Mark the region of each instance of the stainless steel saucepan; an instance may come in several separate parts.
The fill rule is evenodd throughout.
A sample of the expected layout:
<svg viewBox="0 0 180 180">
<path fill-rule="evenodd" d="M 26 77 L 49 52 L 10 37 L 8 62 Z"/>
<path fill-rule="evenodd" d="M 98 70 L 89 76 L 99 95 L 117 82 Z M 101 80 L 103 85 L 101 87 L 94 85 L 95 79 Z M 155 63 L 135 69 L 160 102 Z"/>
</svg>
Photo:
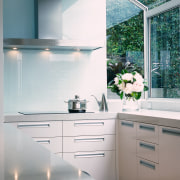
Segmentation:
<svg viewBox="0 0 180 180">
<path fill-rule="evenodd" d="M 64 102 L 67 103 L 68 103 L 68 109 L 69 113 L 82 113 L 86 112 L 86 105 L 88 101 L 84 99 L 85 100 L 80 100 L 79 96 L 77 95 L 75 95 L 75 99 L 71 99 L 67 101 Z"/>
</svg>

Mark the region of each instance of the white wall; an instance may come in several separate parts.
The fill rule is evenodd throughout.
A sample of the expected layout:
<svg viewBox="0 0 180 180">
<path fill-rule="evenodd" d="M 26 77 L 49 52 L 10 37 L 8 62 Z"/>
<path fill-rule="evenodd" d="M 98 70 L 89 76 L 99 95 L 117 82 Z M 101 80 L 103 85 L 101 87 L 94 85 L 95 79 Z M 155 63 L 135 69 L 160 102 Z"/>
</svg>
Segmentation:
<svg viewBox="0 0 180 180">
<path fill-rule="evenodd" d="M 2 14 L 3 10 L 2 0 L 0 0 L 0 122 L 3 122 L 3 18 Z"/>
<path fill-rule="evenodd" d="M 61 51 L 51 51 L 47 52 L 38 50 L 22 50 L 20 49 L 16 51 L 10 50 L 4 50 L 5 68 L 5 102 L 4 100 L 5 108 L 5 112 L 9 113 L 21 111 L 50 110 L 56 111 L 61 110 L 67 110 L 67 104 L 63 101 L 74 98 L 75 94 L 79 94 L 81 98 L 89 100 L 88 106 L 88 110 L 98 110 L 97 104 L 91 94 L 95 94 L 99 99 L 103 93 L 106 93 L 106 47 L 105 47 L 98 50 L 85 52 Z M 62 3 L 63 7 L 62 24 L 62 35 L 63 39 L 94 40 L 99 40 L 105 43 L 106 39 L 106 0 L 63 0 Z"/>
</svg>

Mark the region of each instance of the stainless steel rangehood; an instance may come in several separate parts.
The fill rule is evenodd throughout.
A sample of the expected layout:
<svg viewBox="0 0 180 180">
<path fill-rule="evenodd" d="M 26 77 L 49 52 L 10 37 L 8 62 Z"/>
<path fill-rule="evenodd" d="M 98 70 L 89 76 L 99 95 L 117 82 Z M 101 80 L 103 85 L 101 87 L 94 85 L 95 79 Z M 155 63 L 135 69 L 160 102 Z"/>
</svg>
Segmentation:
<svg viewBox="0 0 180 180">
<path fill-rule="evenodd" d="M 101 48 L 102 48 L 102 43 L 93 41 L 92 42 L 88 41 L 83 41 L 67 40 L 49 39 L 17 39 L 11 38 L 9 39 L 4 39 L 4 48 L 12 48 L 31 49 L 42 49 L 42 50 L 46 49 L 63 50 L 86 51 L 95 50 Z"/>
<path fill-rule="evenodd" d="M 62 1 L 60 0 L 39 0 L 35 1 L 35 13 L 36 35 L 35 39 L 26 39 L 10 38 L 4 39 L 4 48 L 12 48 L 17 47 L 15 48 L 30 49 L 43 49 L 50 48 L 48 49 L 67 50 L 94 50 L 103 47 L 103 43 L 100 41 L 92 41 L 66 40 L 62 40 Z"/>
</svg>

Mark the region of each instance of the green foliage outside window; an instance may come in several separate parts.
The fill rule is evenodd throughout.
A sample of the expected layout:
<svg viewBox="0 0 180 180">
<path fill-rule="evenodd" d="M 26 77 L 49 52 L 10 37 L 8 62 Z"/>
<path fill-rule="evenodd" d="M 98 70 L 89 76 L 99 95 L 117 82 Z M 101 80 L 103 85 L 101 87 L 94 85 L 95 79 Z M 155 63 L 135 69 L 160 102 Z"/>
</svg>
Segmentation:
<svg viewBox="0 0 180 180">
<path fill-rule="evenodd" d="M 107 59 L 108 57 L 107 66 L 107 72 L 108 76 L 107 79 L 108 82 L 112 80 L 115 76 L 115 74 L 121 72 L 121 70 L 125 68 L 125 65 L 127 61 L 131 63 L 133 63 L 140 67 L 141 69 L 140 73 L 143 74 L 142 69 L 143 71 L 144 60 L 143 56 L 144 46 L 144 42 L 143 27 L 144 29 L 143 22 L 143 12 L 141 11 L 140 13 L 127 21 L 118 24 L 108 29 L 107 30 Z"/>
</svg>

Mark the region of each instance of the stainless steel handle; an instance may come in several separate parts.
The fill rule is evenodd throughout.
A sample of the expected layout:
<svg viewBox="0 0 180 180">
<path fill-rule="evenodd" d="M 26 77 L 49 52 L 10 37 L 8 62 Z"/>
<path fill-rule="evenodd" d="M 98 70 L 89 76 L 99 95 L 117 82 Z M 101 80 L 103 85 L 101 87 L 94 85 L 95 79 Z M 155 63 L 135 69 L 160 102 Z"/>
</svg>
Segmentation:
<svg viewBox="0 0 180 180">
<path fill-rule="evenodd" d="M 141 147 L 149 149 L 155 151 L 155 145 L 146 144 L 146 143 L 141 142 L 139 143 L 140 147 Z"/>
<path fill-rule="evenodd" d="M 50 144 L 50 140 L 34 140 L 37 142 L 41 144 Z"/>
<path fill-rule="evenodd" d="M 145 161 L 141 160 L 138 162 L 142 165 L 152 169 L 155 170 L 155 165 Z"/>
<path fill-rule="evenodd" d="M 17 127 L 20 128 L 41 128 L 39 127 L 43 128 L 47 128 L 50 127 L 50 123 L 44 123 L 40 124 L 18 124 Z"/>
<path fill-rule="evenodd" d="M 106 139 L 104 138 L 100 138 L 96 137 L 98 138 L 78 138 L 74 139 L 74 142 L 78 142 L 76 143 L 81 142 L 102 142 Z"/>
<path fill-rule="evenodd" d="M 155 127 L 153 126 L 144 125 L 140 125 L 139 128 L 145 130 L 151 131 L 155 131 Z"/>
<path fill-rule="evenodd" d="M 75 154 L 74 157 L 77 158 L 91 158 L 102 157 L 106 156 L 105 155 L 104 151 L 103 153 L 91 153 L 87 154 L 89 153 L 81 154 Z"/>
<path fill-rule="evenodd" d="M 178 136 L 180 136 L 180 130 L 172 129 L 162 128 L 162 132 L 166 134 Z"/>
<path fill-rule="evenodd" d="M 134 127 L 134 123 L 130 122 L 127 122 L 123 121 L 122 120 L 121 125 L 124 126 Z"/>
<path fill-rule="evenodd" d="M 104 126 L 104 122 L 89 122 L 85 123 L 87 122 L 84 122 L 80 123 L 74 123 L 74 126 Z"/>
</svg>

